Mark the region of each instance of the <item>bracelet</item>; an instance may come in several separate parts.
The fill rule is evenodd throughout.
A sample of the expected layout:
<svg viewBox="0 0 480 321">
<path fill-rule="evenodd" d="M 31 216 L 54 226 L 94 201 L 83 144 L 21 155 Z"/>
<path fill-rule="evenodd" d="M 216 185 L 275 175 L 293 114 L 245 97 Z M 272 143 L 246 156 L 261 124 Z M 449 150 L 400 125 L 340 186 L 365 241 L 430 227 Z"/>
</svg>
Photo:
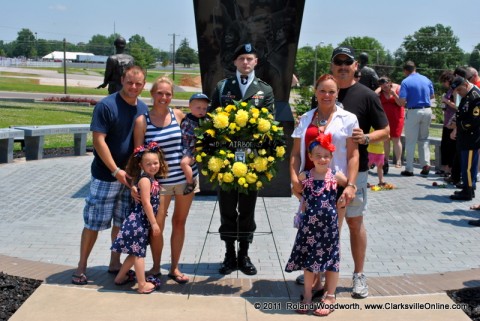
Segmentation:
<svg viewBox="0 0 480 321">
<path fill-rule="evenodd" d="M 116 177 L 116 176 L 121 169 L 118 167 L 117 167 L 115 171 L 110 174 L 114 177 Z"/>
<path fill-rule="evenodd" d="M 350 187 L 349 186 L 354 188 L 354 190 L 357 190 L 357 188 L 355 184 L 351 183 L 347 183 L 346 187 Z"/>
<path fill-rule="evenodd" d="M 369 135 L 367 134 L 364 135 L 365 143 L 362 145 L 369 145 L 370 139 Z"/>
</svg>

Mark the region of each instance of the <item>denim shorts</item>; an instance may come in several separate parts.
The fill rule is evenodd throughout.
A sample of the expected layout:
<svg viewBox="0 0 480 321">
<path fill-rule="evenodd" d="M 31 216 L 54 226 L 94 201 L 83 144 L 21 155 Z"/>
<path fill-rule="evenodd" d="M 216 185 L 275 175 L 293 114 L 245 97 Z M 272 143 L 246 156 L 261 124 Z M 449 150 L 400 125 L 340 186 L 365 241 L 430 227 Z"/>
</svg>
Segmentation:
<svg viewBox="0 0 480 321">
<path fill-rule="evenodd" d="M 90 184 L 90 190 L 89 194 L 85 200 L 86 204 L 85 205 L 83 214 L 84 218 L 85 228 L 95 231 L 102 231 L 110 228 L 113 220 L 114 226 L 120 227 L 130 211 L 130 206 L 132 202 L 129 189 L 118 181 L 110 182 L 99 180 L 92 177 Z"/>
</svg>

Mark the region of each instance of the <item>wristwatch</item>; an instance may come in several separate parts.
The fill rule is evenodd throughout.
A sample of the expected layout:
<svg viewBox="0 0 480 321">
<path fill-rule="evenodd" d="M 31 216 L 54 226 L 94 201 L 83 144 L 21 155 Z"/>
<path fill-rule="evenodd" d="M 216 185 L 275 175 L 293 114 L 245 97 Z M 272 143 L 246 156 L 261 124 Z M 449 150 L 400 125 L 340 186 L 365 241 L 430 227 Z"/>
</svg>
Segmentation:
<svg viewBox="0 0 480 321">
<path fill-rule="evenodd" d="M 355 192 L 357 189 L 357 188 L 355 184 L 351 183 L 347 183 L 346 187 L 350 187 L 349 186 L 354 188 Z"/>
<path fill-rule="evenodd" d="M 370 141 L 370 138 L 368 134 L 366 134 L 364 135 L 365 143 L 362 145 L 368 145 Z"/>
</svg>

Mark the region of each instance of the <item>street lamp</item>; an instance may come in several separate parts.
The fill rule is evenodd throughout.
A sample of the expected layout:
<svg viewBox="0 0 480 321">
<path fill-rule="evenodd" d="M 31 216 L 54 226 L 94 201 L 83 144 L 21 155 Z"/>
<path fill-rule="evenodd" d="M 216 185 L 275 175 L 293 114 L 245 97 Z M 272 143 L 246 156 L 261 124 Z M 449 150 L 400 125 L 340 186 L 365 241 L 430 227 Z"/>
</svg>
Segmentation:
<svg viewBox="0 0 480 321">
<path fill-rule="evenodd" d="M 315 45 L 314 53 L 314 69 L 313 82 L 313 86 L 315 86 L 317 70 L 317 48 L 324 44 L 324 42 L 320 42 L 316 47 Z"/>
</svg>

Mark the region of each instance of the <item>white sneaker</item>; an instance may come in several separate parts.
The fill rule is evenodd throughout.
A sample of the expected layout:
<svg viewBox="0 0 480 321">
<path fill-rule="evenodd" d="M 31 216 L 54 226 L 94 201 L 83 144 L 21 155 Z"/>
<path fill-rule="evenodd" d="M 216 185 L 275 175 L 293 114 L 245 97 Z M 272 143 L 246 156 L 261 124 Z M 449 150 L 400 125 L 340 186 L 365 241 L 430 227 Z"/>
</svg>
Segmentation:
<svg viewBox="0 0 480 321">
<path fill-rule="evenodd" d="M 352 279 L 352 284 L 353 282 L 351 297 L 359 299 L 368 297 L 368 288 L 366 276 L 362 273 L 354 273 Z"/>
</svg>

